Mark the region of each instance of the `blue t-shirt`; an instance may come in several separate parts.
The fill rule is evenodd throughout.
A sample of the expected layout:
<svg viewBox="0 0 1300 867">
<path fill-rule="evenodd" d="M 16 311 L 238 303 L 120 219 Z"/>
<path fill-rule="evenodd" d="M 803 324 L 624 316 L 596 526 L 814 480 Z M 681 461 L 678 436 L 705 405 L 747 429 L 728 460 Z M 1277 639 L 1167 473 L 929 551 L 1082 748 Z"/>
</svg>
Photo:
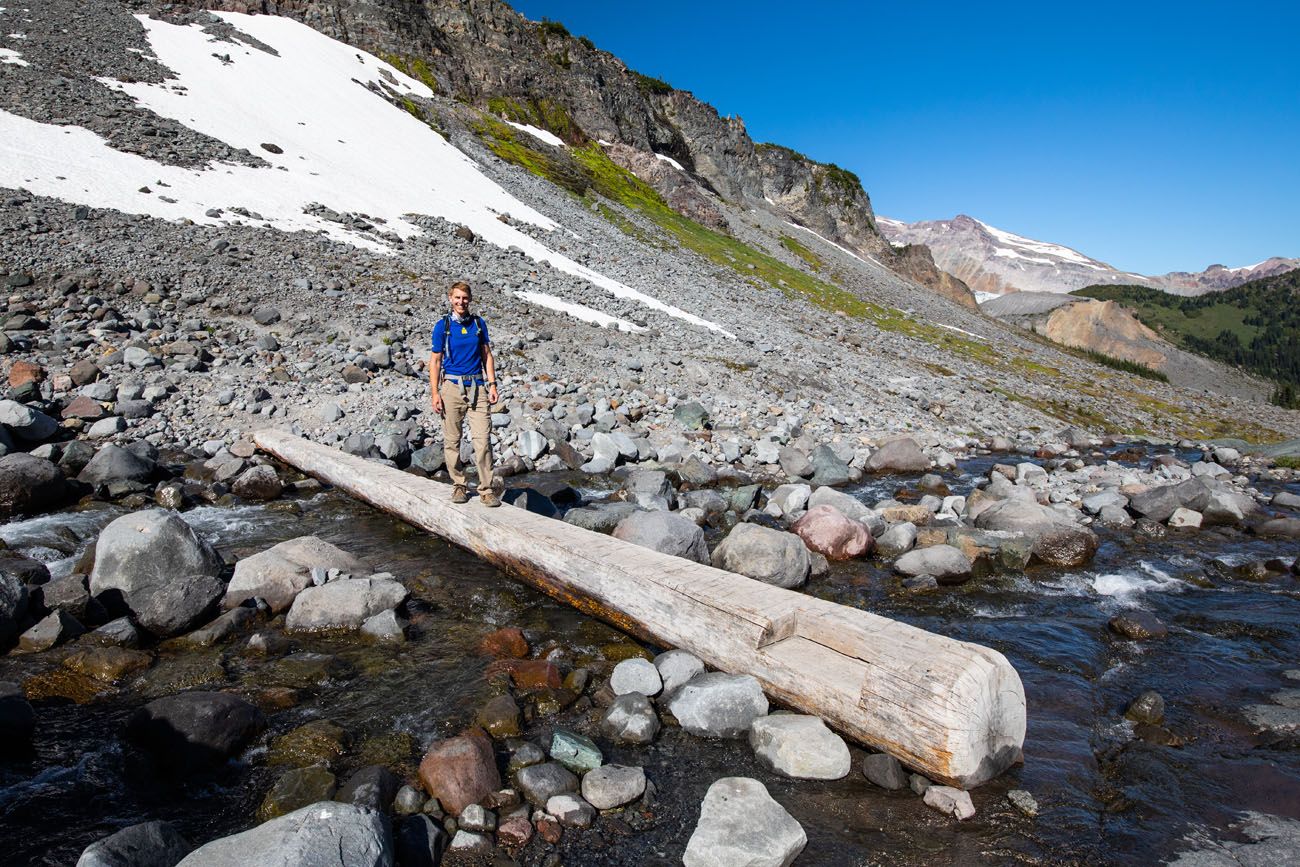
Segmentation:
<svg viewBox="0 0 1300 867">
<path fill-rule="evenodd" d="M 431 352 L 443 354 L 442 362 L 444 373 L 457 376 L 468 376 L 483 373 L 482 348 L 490 344 L 486 322 L 475 315 L 463 322 L 458 322 L 448 317 L 440 318 L 433 329 L 431 337 Z M 449 342 L 444 331 L 449 323 L 451 331 Z"/>
</svg>

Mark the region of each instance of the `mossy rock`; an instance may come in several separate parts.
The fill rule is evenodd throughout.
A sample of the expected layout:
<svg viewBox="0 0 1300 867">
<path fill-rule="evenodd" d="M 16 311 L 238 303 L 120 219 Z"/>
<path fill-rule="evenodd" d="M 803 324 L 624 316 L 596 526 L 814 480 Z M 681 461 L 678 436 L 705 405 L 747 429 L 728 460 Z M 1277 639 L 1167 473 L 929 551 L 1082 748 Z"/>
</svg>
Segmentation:
<svg viewBox="0 0 1300 867">
<path fill-rule="evenodd" d="M 488 701 L 476 714 L 476 724 L 494 738 L 501 739 L 520 736 L 522 733 L 520 708 L 513 697 L 508 694 L 501 694 Z"/>
<path fill-rule="evenodd" d="M 87 704 L 103 693 L 112 689 L 109 685 L 86 675 L 60 668 L 39 673 L 25 679 L 22 685 L 23 690 L 29 701 L 39 701 L 55 699 L 62 699 L 78 704 Z"/>
<path fill-rule="evenodd" d="M 578 626 L 576 632 L 576 644 L 598 645 L 626 640 L 626 636 L 619 631 L 599 621 L 591 619 L 584 619 Z"/>
<path fill-rule="evenodd" d="M 407 770 L 411 764 L 418 745 L 410 734 L 403 732 L 388 732 L 369 737 L 360 744 L 357 750 L 357 762 L 362 765 L 381 765 L 394 770 Z"/>
<path fill-rule="evenodd" d="M 330 720 L 316 720 L 301 726 L 273 740 L 268 755 L 268 765 L 286 765 L 300 768 L 312 765 L 331 765 L 341 757 L 346 750 L 348 738 L 346 731 L 340 726 Z"/>
<path fill-rule="evenodd" d="M 73 653 L 63 661 L 64 668 L 106 684 L 115 684 L 130 676 L 148 669 L 153 663 L 152 655 L 144 652 L 111 646 L 93 647 Z"/>
<path fill-rule="evenodd" d="M 219 655 L 200 654 L 159 658 L 156 666 L 144 675 L 144 691 L 151 696 L 164 696 L 205 686 L 216 688 L 226 685 L 227 673 Z"/>
<path fill-rule="evenodd" d="M 353 672 L 353 666 L 333 655 L 310 652 L 299 652 L 273 662 L 252 675 L 251 679 L 255 685 L 288 687 L 298 689 L 305 689 L 320 686 L 331 680 L 350 676 Z"/>
<path fill-rule="evenodd" d="M 321 765 L 291 770 L 280 777 L 265 797 L 258 810 L 257 817 L 260 822 L 265 822 L 317 802 L 330 800 L 337 787 L 336 777 Z"/>
<path fill-rule="evenodd" d="M 629 642 L 603 644 L 600 649 L 601 654 L 607 661 L 620 662 L 630 659 L 640 658 L 652 662 L 655 655 L 645 648 L 637 644 Z"/>
</svg>

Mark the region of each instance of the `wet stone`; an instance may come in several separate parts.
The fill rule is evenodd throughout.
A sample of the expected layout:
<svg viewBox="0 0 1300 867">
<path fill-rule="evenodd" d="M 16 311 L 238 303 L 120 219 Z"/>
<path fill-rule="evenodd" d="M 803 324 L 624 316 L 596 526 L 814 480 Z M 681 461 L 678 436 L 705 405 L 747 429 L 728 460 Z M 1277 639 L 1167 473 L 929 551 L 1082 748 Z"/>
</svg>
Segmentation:
<svg viewBox="0 0 1300 867">
<path fill-rule="evenodd" d="M 282 775 L 267 794 L 258 809 L 257 816 L 259 821 L 265 822 L 318 802 L 331 799 L 335 791 L 336 779 L 332 773 L 319 765 L 291 770 Z"/>
<path fill-rule="evenodd" d="M 1165 709 L 1165 703 L 1163 697 L 1157 692 L 1153 690 L 1147 690 L 1136 697 L 1128 706 L 1125 712 L 1125 717 L 1137 723 L 1159 724 L 1163 720 Z"/>
<path fill-rule="evenodd" d="M 969 794 L 964 791 L 947 786 L 931 785 L 926 790 L 923 797 L 926 805 L 942 813 L 960 821 L 970 818 L 975 815 L 975 810 Z"/>
<path fill-rule="evenodd" d="M 1007 800 L 1018 810 L 1026 816 L 1033 818 L 1038 814 L 1039 806 L 1035 798 L 1028 791 L 1017 789 L 1007 792 Z"/>
<path fill-rule="evenodd" d="M 1168 633 L 1167 627 L 1154 615 L 1146 611 L 1134 610 L 1119 613 L 1112 617 L 1108 624 L 1111 630 L 1124 637 L 1135 640 L 1143 640 L 1165 638 Z"/>
<path fill-rule="evenodd" d="M 865 757 L 863 761 L 863 773 L 869 781 L 876 785 L 889 790 L 898 790 L 908 787 L 909 783 L 908 775 L 896 758 L 883 752 Z"/>
<path fill-rule="evenodd" d="M 269 765 L 285 765 L 299 767 L 317 764 L 330 765 L 342 756 L 347 746 L 347 735 L 342 727 L 328 720 L 314 720 L 272 740 L 267 759 Z"/>
<path fill-rule="evenodd" d="M 602 766 L 603 757 L 600 750 L 592 740 L 579 734 L 558 728 L 553 734 L 550 749 L 550 757 L 575 773 L 582 775 Z"/>
<path fill-rule="evenodd" d="M 495 697 L 487 702 L 479 711 L 476 717 L 476 724 L 494 738 L 499 739 L 518 736 L 522 733 L 520 708 L 513 697 L 506 693 Z"/>
</svg>

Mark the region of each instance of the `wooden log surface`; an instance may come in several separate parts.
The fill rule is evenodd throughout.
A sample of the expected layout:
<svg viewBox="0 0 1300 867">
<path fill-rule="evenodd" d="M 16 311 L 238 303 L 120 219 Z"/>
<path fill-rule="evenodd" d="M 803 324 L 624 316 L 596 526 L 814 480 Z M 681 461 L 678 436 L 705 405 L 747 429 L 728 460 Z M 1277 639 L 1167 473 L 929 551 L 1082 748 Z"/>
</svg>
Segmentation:
<svg viewBox="0 0 1300 867">
<path fill-rule="evenodd" d="M 444 538 L 576 608 L 662 646 L 684 648 L 719 670 L 754 675 L 771 698 L 820 718 L 850 738 L 895 756 L 906 766 L 940 783 L 968 788 L 987 781 L 1021 760 L 1026 718 L 1024 691 L 1018 674 L 1002 654 L 982 646 L 937 635 L 903 623 L 658 552 L 513 507 L 489 509 L 475 501 L 458 507 L 450 503 L 450 486 L 402 472 L 281 431 L 262 430 L 254 438 L 259 447 L 294 466 L 412 524 Z"/>
</svg>

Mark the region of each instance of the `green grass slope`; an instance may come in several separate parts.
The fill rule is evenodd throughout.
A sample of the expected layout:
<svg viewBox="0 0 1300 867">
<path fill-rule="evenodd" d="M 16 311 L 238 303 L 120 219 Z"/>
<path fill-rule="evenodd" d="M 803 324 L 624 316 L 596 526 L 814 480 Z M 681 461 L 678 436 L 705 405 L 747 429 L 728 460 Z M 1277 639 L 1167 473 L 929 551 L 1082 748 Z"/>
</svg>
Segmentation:
<svg viewBox="0 0 1300 867">
<path fill-rule="evenodd" d="M 1137 286 L 1090 286 L 1071 294 L 1103 300 L 1113 300 L 1132 310 L 1139 320 L 1181 348 L 1262 376 L 1277 383 L 1273 402 L 1294 408 L 1300 405 L 1300 270 L 1242 284 L 1232 289 L 1190 297 L 1173 295 L 1159 290 Z"/>
</svg>

